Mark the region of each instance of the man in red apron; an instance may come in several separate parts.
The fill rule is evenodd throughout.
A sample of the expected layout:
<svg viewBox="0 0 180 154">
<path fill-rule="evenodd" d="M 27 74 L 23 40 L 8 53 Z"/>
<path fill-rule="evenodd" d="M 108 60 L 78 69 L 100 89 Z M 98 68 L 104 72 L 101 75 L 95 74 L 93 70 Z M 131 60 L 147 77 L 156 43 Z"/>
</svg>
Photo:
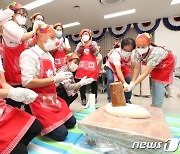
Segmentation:
<svg viewBox="0 0 180 154">
<path fill-rule="evenodd" d="M 171 84 L 172 82 L 173 74 L 175 59 L 173 53 L 169 50 L 163 47 L 158 46 L 151 43 L 150 40 L 150 35 L 147 33 L 142 33 L 144 34 L 139 34 L 137 38 L 136 39 L 136 46 L 137 46 L 136 50 L 137 50 L 133 58 L 136 63 L 132 79 L 132 82 L 127 87 L 128 91 L 130 91 L 138 84 L 147 77 L 148 74 L 150 74 L 152 79 L 152 106 L 161 107 L 163 103 L 164 96 L 165 90 L 165 85 L 167 84 Z M 141 75 L 138 76 L 140 68 L 140 64 L 141 60 L 145 66 L 146 65 L 145 69 L 144 70 Z"/>
<path fill-rule="evenodd" d="M 50 25 L 42 24 L 37 29 L 37 44 L 33 47 L 23 52 L 20 57 L 20 64 L 22 75 L 22 85 L 34 90 L 38 94 L 38 98 L 34 102 L 30 104 L 30 109 L 33 115 L 42 123 L 42 128 L 41 135 L 45 135 L 55 140 L 60 141 L 64 140 L 68 134 L 67 128 L 71 128 L 75 126 L 76 122 L 75 118 L 72 114 L 65 101 L 57 96 L 55 83 L 58 84 L 71 77 L 72 77 L 72 73 L 68 72 L 61 72 L 54 75 L 55 70 L 53 58 L 49 52 L 55 47 L 55 39 L 56 37 L 54 29 Z"/>
<path fill-rule="evenodd" d="M 12 106 L 6 104 L 6 100 L 2 99 L 7 97 L 17 101 L 25 102 L 26 104 L 32 102 L 36 99 L 38 95 L 34 92 L 28 89 L 22 88 L 14 88 L 7 84 L 5 80 L 3 67 L 2 66 L 1 59 L 0 62 L 0 113 L 0 153 L 3 154 L 10 154 L 8 153 L 17 154 L 21 154 L 19 153 L 27 154 L 28 152 L 26 147 L 32 139 L 36 136 L 40 134 L 41 128 L 41 123 L 32 116 L 29 114 L 17 108 L 13 108 Z"/>
<path fill-rule="evenodd" d="M 32 31 L 28 33 L 24 33 L 24 29 L 20 26 L 25 25 L 27 18 L 28 14 L 26 10 L 18 3 L 16 2 L 14 2 L 7 7 L 13 11 L 14 11 L 14 16 L 13 14 L 12 20 L 8 21 L 7 22 L 3 24 L 3 35 L 4 53 L 3 58 L 5 73 L 5 77 L 7 82 L 11 85 L 15 87 L 21 87 L 21 74 L 19 66 L 19 57 L 20 55 L 27 47 L 26 41 L 31 38 L 34 34 L 34 31 Z M 15 107 L 21 108 L 21 104 L 20 102 L 16 102 L 10 99 L 7 99 L 7 103 Z"/>
<path fill-rule="evenodd" d="M 129 63 L 130 63 L 132 50 L 135 49 L 135 41 L 131 38 L 125 38 L 127 39 L 123 39 L 121 43 L 121 47 L 119 43 L 115 43 L 113 51 L 110 53 L 107 64 L 106 63 L 107 68 L 106 67 L 107 72 L 107 80 L 111 80 L 108 77 L 111 77 L 110 73 L 113 72 L 114 80 L 112 81 L 118 82 L 122 82 L 124 86 L 131 82 Z M 125 92 L 126 103 L 131 103 L 130 98 L 131 100 L 131 92 Z M 110 82 L 108 81 L 107 89 L 109 96 L 110 98 L 109 87 Z M 111 71 L 107 70 L 107 69 L 111 69 Z"/>
<path fill-rule="evenodd" d="M 87 78 L 93 78 L 94 80 L 90 85 L 92 94 L 95 94 L 96 100 L 97 103 L 97 66 L 96 56 L 98 55 L 98 47 L 96 42 L 94 41 L 92 41 L 91 31 L 88 29 L 82 29 L 79 35 L 81 38 L 81 42 L 79 42 L 76 48 L 75 52 L 77 52 L 80 56 L 80 63 L 76 73 L 75 78 L 79 81 L 85 76 L 87 76 Z M 82 105 L 86 106 L 86 94 L 85 96 L 86 90 L 86 85 L 85 85 L 80 88 L 80 92 L 82 103 Z"/>
<path fill-rule="evenodd" d="M 63 37 L 63 27 L 61 23 L 58 23 L 54 25 L 54 27 L 56 34 L 56 45 L 57 47 L 51 51 L 51 53 L 54 59 L 54 63 L 56 68 L 56 70 L 58 70 L 63 66 L 66 64 L 65 59 L 66 53 L 67 55 L 70 51 L 71 53 L 71 48 L 69 44 L 69 42 L 67 38 Z"/>
</svg>

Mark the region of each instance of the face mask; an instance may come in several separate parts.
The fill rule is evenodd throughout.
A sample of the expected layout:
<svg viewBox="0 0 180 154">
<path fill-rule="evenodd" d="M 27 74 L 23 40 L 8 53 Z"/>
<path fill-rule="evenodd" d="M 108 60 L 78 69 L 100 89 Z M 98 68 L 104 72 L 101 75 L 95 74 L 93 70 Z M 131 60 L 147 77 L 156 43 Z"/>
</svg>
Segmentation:
<svg viewBox="0 0 180 154">
<path fill-rule="evenodd" d="M 71 72 L 75 72 L 77 70 L 78 66 L 78 65 L 73 62 L 72 62 L 70 66 L 69 67 L 71 71 Z"/>
<path fill-rule="evenodd" d="M 44 47 L 47 52 L 48 52 L 54 49 L 55 47 L 56 42 L 50 39 L 49 38 L 45 44 L 44 42 Z"/>
<path fill-rule="evenodd" d="M 123 50 L 121 50 L 121 54 L 123 58 L 127 59 L 131 56 L 131 52 L 127 52 Z"/>
<path fill-rule="evenodd" d="M 148 51 L 149 47 L 145 47 L 147 48 L 138 48 L 136 49 L 140 55 L 142 55 Z"/>
<path fill-rule="evenodd" d="M 62 37 L 62 31 L 56 31 L 56 35 L 58 38 Z"/>
<path fill-rule="evenodd" d="M 25 25 L 25 24 L 27 20 L 27 18 L 23 17 L 18 15 L 17 17 L 16 15 L 16 19 L 19 25 Z"/>
<path fill-rule="evenodd" d="M 87 42 L 90 38 L 90 36 L 88 35 L 83 35 L 82 38 L 83 41 Z"/>
</svg>

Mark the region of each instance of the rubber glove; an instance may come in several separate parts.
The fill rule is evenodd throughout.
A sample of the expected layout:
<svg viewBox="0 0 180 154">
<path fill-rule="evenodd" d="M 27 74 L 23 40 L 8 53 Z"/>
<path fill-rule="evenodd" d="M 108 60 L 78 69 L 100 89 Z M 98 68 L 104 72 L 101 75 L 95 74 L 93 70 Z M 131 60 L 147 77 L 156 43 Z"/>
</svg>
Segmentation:
<svg viewBox="0 0 180 154">
<path fill-rule="evenodd" d="M 84 76 L 80 81 L 81 86 L 87 85 L 93 82 L 95 80 L 92 78 L 87 78 L 87 76 Z"/>
<path fill-rule="evenodd" d="M 38 94 L 31 90 L 26 88 L 22 88 L 18 87 L 19 88 L 11 88 L 8 94 L 7 98 L 10 98 L 18 102 L 23 102 L 24 104 L 28 104 L 34 101 L 38 96 Z"/>
<path fill-rule="evenodd" d="M 132 91 L 135 87 L 135 85 L 133 81 L 132 80 L 128 86 L 128 92 Z"/>
<path fill-rule="evenodd" d="M 64 81 L 65 80 L 70 78 L 74 75 L 70 72 L 61 72 L 61 71 L 57 73 L 53 78 L 55 83 L 59 83 Z"/>
</svg>

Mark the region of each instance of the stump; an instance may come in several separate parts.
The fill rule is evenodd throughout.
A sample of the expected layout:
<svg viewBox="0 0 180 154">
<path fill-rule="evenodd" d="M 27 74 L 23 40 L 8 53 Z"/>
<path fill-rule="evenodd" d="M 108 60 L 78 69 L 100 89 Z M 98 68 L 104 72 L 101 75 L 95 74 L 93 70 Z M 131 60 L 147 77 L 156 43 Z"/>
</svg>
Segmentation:
<svg viewBox="0 0 180 154">
<path fill-rule="evenodd" d="M 116 83 L 112 83 L 108 86 L 110 86 L 110 92 L 111 96 L 112 104 L 113 107 L 122 106 L 126 106 L 126 102 L 124 94 L 123 86 L 121 82 L 114 82 Z"/>
</svg>

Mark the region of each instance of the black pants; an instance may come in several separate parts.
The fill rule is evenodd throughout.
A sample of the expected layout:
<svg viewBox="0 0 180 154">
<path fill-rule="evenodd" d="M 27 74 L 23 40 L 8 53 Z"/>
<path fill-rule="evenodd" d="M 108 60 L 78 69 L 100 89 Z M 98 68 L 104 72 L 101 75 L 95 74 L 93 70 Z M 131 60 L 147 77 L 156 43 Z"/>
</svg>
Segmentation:
<svg viewBox="0 0 180 154">
<path fill-rule="evenodd" d="M 26 147 L 33 138 L 40 134 L 42 127 L 41 123 L 36 119 L 28 130 L 24 136 L 16 146 L 11 153 L 12 154 L 28 154 L 27 148 Z"/>
<path fill-rule="evenodd" d="M 97 98 L 97 81 L 93 81 L 90 85 L 92 95 L 93 94 L 95 94 L 95 98 Z M 81 87 L 80 90 L 81 100 L 86 100 L 86 85 L 85 85 Z M 79 82 L 81 80 L 77 79 L 75 80 Z"/>
<path fill-rule="evenodd" d="M 67 93 L 64 88 L 59 86 L 58 88 L 57 86 L 56 92 L 57 90 L 57 95 L 61 98 L 65 100 L 68 106 L 70 106 L 70 105 L 78 96 L 77 92 L 74 96 L 68 96 Z"/>
<path fill-rule="evenodd" d="M 6 102 L 7 104 L 12 106 L 15 107 L 19 108 L 20 109 L 22 104 L 24 103 L 22 102 L 17 102 L 9 98 L 6 98 Z M 23 86 L 21 85 L 17 85 L 19 86 L 13 86 L 14 88 L 21 87 Z"/>
<path fill-rule="evenodd" d="M 71 128 L 73 128 L 76 124 L 76 119 L 73 115 L 70 119 L 65 122 L 65 123 L 54 130 L 46 135 L 48 137 L 57 141 L 64 141 L 67 135 L 68 135 L 68 130 L 66 129 Z"/>
</svg>

